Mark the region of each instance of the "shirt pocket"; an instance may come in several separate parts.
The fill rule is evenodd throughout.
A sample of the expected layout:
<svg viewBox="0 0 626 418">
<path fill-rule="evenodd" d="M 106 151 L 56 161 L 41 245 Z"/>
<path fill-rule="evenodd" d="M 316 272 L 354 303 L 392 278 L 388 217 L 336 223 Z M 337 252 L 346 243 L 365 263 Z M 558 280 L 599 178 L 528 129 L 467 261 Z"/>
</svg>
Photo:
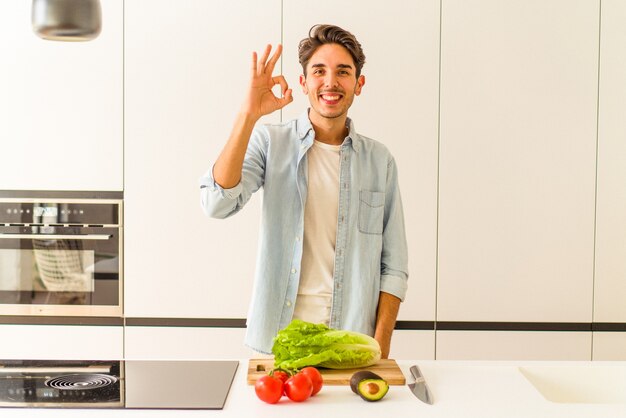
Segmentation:
<svg viewBox="0 0 626 418">
<path fill-rule="evenodd" d="M 359 214 L 358 225 L 359 229 L 362 233 L 373 234 L 382 234 L 383 230 L 384 207 L 385 199 L 385 193 L 365 190 L 360 190 L 359 201 Z"/>
</svg>

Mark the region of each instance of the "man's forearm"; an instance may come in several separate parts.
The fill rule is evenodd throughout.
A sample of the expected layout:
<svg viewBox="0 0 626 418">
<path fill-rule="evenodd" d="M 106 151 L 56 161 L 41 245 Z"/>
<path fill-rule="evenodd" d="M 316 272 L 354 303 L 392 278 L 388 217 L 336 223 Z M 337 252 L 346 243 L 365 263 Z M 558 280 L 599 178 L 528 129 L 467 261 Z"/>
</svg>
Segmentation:
<svg viewBox="0 0 626 418">
<path fill-rule="evenodd" d="M 380 295 L 377 312 L 377 317 L 375 334 L 374 338 L 378 341 L 381 347 L 382 354 L 382 358 L 386 359 L 389 355 L 391 339 L 398 313 L 401 300 L 397 297 L 388 293 L 380 291 Z"/>
<path fill-rule="evenodd" d="M 248 142 L 257 119 L 247 114 L 240 112 L 237 116 L 231 135 L 215 164 L 213 170 L 213 174 L 215 182 L 224 188 L 231 188 L 237 185 L 240 181 L 244 158 L 246 153 Z"/>
</svg>

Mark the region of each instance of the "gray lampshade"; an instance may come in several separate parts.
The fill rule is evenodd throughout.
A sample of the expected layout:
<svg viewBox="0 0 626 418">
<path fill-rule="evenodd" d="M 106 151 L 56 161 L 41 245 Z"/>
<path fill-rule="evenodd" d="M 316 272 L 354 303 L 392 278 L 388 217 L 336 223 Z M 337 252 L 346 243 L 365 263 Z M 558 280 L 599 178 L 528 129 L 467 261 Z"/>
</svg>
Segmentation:
<svg viewBox="0 0 626 418">
<path fill-rule="evenodd" d="M 32 26 L 35 33 L 40 37 L 47 40 L 64 41 L 87 41 L 95 39 L 100 33 L 101 29 L 101 9 L 99 0 L 33 0 L 32 5 Z"/>
</svg>

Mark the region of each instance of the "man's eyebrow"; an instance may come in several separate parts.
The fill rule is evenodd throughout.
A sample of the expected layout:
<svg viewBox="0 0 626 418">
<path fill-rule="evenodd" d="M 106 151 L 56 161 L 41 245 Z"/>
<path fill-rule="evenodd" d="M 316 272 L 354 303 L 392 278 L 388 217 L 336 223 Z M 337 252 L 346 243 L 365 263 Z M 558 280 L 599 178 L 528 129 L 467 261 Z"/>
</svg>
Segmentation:
<svg viewBox="0 0 626 418">
<path fill-rule="evenodd" d="M 312 63 L 311 68 L 325 68 L 326 66 L 326 65 L 322 63 L 316 63 L 318 64 L 313 64 Z M 337 67 L 340 68 L 344 69 L 346 68 L 350 69 L 354 68 L 351 65 L 347 64 L 338 64 Z"/>
</svg>

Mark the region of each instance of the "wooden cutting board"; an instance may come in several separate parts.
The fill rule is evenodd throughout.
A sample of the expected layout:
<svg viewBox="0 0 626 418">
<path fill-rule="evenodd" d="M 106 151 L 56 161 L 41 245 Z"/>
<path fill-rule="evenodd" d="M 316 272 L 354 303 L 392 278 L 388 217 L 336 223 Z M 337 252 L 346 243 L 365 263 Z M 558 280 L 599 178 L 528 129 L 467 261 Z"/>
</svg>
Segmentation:
<svg viewBox="0 0 626 418">
<path fill-rule="evenodd" d="M 406 381 L 404 376 L 394 359 L 384 359 L 372 366 L 355 369 L 328 369 L 320 368 L 319 370 L 323 377 L 325 385 L 350 385 L 350 379 L 355 372 L 363 370 L 368 370 L 377 374 L 387 381 L 389 385 L 404 385 Z M 266 374 L 273 369 L 274 361 L 271 357 L 266 359 L 250 359 L 248 364 L 247 381 L 248 385 L 253 385 L 257 379 Z"/>
</svg>

